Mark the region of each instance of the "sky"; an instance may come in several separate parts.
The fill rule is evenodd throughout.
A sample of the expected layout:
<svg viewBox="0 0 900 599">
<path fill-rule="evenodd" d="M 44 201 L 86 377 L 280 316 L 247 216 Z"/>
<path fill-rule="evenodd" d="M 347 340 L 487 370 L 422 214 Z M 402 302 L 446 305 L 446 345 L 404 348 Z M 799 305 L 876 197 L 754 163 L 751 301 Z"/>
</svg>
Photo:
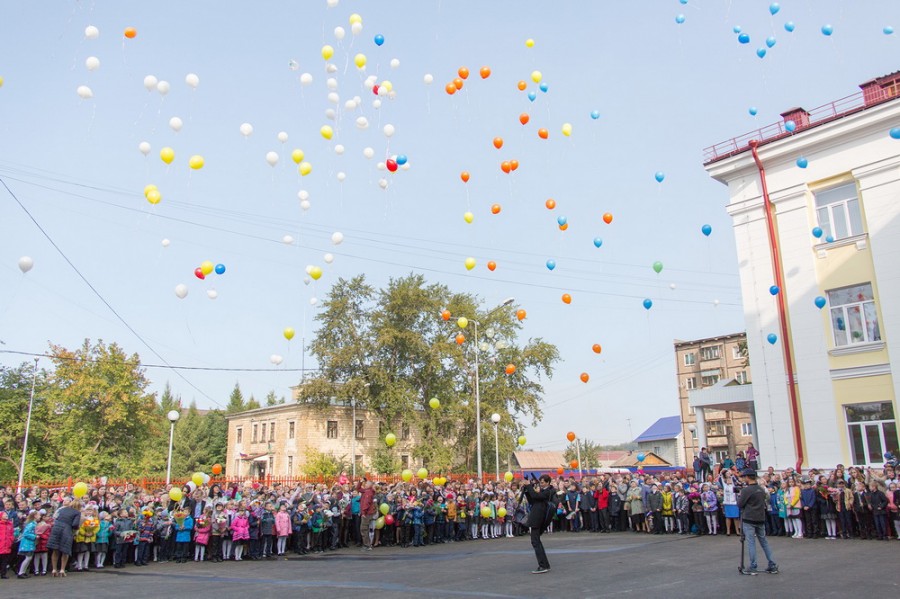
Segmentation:
<svg viewBox="0 0 900 599">
<path fill-rule="evenodd" d="M 87 338 L 115 343 L 141 356 L 155 392 L 169 382 L 176 393 L 203 408 L 223 407 L 234 384 L 261 400 L 270 389 L 287 398 L 303 367 L 316 368 L 302 346 L 315 335 L 315 317 L 332 282 L 363 273 L 375 287 L 415 271 L 456 291 L 477 294 L 486 310 L 510 297 L 528 314 L 520 339 L 541 338 L 558 346 L 561 359 L 546 386 L 543 421 L 526 429 L 529 449 L 562 449 L 567 431 L 603 444 L 628 441 L 661 417 L 679 414 L 673 343 L 745 330 L 726 188 L 708 178 L 702 166 L 703 148 L 778 121 L 780 113 L 797 105 L 810 109 L 853 94 L 861 82 L 897 70 L 899 34 L 900 4 L 888 1 L 784 0 L 775 14 L 767 1 L 649 0 L 638 2 L 389 2 L 338 1 L 225 3 L 107 1 L 18 3 L 0 24 L 0 177 L 15 197 L 0 185 L 0 364 L 14 367 L 53 344 L 76 348 Z M 203 260 L 226 266 L 223 275 L 193 276 Z M 470 73 L 458 93 L 444 91 L 462 66 Z M 298 148 L 313 170 L 302 177 L 291 157 Z M 168 94 L 144 88 L 147 75 L 169 83 Z M 143 189 L 156 185 L 162 201 L 151 206 Z M 407 164 L 390 173 L 383 163 L 405 155 Z M 176 151 L 170 166 L 159 158 L 163 146 Z M 504 174 L 500 163 L 513 159 L 520 167 Z M 26 274 L 17 265 L 23 255 L 34 262 Z M 187 165 L 194 154 L 205 160 L 199 171 Z M 322 269 L 320 280 L 308 281 L 309 266 Z M 354 35 L 349 19 L 360 16 L 363 29 Z M 380 86 L 393 93 L 374 95 L 369 76 Z M 333 46 L 333 58 L 323 60 L 323 45 Z M 282 336 L 286 326 L 297 331 L 292 342 Z M 88 86 L 91 98 L 79 98 L 78 86 Z M 180 284 L 188 286 L 184 300 L 174 294 Z M 164 365 L 211 369 L 173 371 Z M 751 38 L 743 45 L 735 28 Z"/>
</svg>

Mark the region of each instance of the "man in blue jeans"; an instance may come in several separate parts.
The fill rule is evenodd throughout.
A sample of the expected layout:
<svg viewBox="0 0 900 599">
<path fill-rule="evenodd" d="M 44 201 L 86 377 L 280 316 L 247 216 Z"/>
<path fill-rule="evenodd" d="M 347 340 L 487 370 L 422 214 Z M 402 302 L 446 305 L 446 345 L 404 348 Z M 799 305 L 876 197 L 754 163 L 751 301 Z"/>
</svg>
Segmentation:
<svg viewBox="0 0 900 599">
<path fill-rule="evenodd" d="M 778 574 L 778 567 L 774 560 L 766 537 L 765 528 L 767 494 L 757 483 L 757 474 L 755 470 L 745 469 L 741 474 L 745 484 L 738 497 L 738 506 L 741 511 L 743 534 L 749 542 L 750 568 L 741 568 L 741 573 L 747 575 L 757 575 L 756 539 L 758 539 L 768 561 L 767 573 Z"/>
</svg>

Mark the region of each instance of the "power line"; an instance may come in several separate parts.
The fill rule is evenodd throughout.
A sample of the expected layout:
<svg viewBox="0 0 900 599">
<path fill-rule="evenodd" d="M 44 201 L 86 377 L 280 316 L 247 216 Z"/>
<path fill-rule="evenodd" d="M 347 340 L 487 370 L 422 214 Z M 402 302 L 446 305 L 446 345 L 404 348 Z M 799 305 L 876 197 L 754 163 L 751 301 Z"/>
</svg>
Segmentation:
<svg viewBox="0 0 900 599">
<path fill-rule="evenodd" d="M 139 366 L 143 368 L 160 368 L 174 370 L 208 371 L 219 372 L 314 372 L 318 370 L 317 368 L 254 368 L 232 367 L 214 367 L 184 366 L 167 364 L 152 364 L 140 363 Z M 45 353 L 39 353 L 11 350 L 0 350 L 0 354 L 11 354 L 35 357 L 46 357 L 55 360 L 59 360 L 78 361 L 96 363 L 100 361 L 95 359 L 75 357 L 68 357 Z"/>
</svg>

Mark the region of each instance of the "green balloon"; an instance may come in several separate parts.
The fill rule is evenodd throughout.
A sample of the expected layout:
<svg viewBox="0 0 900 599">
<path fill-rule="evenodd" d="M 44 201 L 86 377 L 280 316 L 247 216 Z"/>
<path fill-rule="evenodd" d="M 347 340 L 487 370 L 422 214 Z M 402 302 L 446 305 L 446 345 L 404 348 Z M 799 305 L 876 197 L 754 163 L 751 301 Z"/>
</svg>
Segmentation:
<svg viewBox="0 0 900 599">
<path fill-rule="evenodd" d="M 386 503 L 382 503 L 379 507 L 380 512 L 384 515 L 388 514 L 390 510 L 390 506 Z"/>
<path fill-rule="evenodd" d="M 663 270 L 663 266 L 662 262 L 658 261 L 657 261 L 653 263 L 652 267 L 654 271 L 658 274 Z"/>
</svg>

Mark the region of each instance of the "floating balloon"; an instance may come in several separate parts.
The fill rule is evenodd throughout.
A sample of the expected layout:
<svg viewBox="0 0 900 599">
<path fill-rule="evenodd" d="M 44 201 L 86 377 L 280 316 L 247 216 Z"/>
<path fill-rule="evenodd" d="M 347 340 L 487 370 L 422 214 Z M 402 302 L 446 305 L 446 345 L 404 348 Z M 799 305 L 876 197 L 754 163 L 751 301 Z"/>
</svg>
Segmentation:
<svg viewBox="0 0 900 599">
<path fill-rule="evenodd" d="M 658 274 L 663 270 L 663 264 L 659 261 L 657 261 L 653 263 L 652 267 L 654 271 Z"/>
<path fill-rule="evenodd" d="M 100 65 L 100 62 L 98 58 L 94 56 L 89 56 L 85 61 L 85 65 L 88 71 L 94 71 L 98 69 Z"/>
<path fill-rule="evenodd" d="M 93 40 L 98 38 L 100 34 L 99 30 L 96 26 L 90 25 L 85 28 L 84 34 L 87 39 Z"/>
<path fill-rule="evenodd" d="M 188 73 L 185 78 L 185 82 L 190 88 L 196 89 L 199 85 L 200 81 L 198 75 L 192 73 Z"/>
<path fill-rule="evenodd" d="M 208 289 L 207 291 L 207 295 L 209 299 L 213 300 L 217 299 L 218 295 L 218 292 L 214 289 Z"/>
<path fill-rule="evenodd" d="M 160 150 L 160 157 L 163 162 L 167 164 L 171 164 L 175 157 L 175 153 L 173 149 L 169 147 L 165 147 Z"/>
<path fill-rule="evenodd" d="M 479 73 L 482 79 L 487 79 L 491 74 L 491 69 L 487 66 L 482 66 L 479 71 Z"/>
<path fill-rule="evenodd" d="M 534 91 L 530 91 L 527 95 L 530 101 L 534 102 L 537 96 L 537 95 Z"/>
<path fill-rule="evenodd" d="M 245 137 L 249 137 L 253 132 L 253 126 L 249 123 L 242 123 L 239 128 L 241 134 Z"/>
<path fill-rule="evenodd" d="M 428 471 L 425 467 L 421 468 L 417 471 L 417 478 L 425 480 L 428 476 Z"/>
<path fill-rule="evenodd" d="M 797 166 L 802 169 L 806 169 L 808 165 L 808 161 L 805 157 L 801 156 L 796 161 Z"/>
<path fill-rule="evenodd" d="M 174 502 L 179 502 L 183 497 L 183 493 L 181 489 L 177 487 L 174 487 L 169 490 L 168 495 L 170 500 Z"/>
<path fill-rule="evenodd" d="M 548 130 L 544 128 L 540 128 L 538 131 L 538 136 L 542 139 L 548 139 L 549 135 L 549 134 Z"/>
<path fill-rule="evenodd" d="M 295 241 L 293 236 L 289 235 L 284 235 L 282 239 L 282 242 L 288 245 L 291 245 Z"/>
<path fill-rule="evenodd" d="M 464 66 L 458 69 L 458 74 L 461 79 L 466 80 L 470 74 L 468 68 Z"/>
<path fill-rule="evenodd" d="M 137 33 L 136 29 L 133 27 L 126 27 L 123 33 L 125 38 L 132 39 L 136 37 Z"/>
<path fill-rule="evenodd" d="M 194 170 L 199 170 L 205 165 L 205 161 L 203 157 L 199 155 L 195 155 L 190 157 L 189 162 L 189 167 Z"/>
<path fill-rule="evenodd" d="M 767 49 L 763 47 L 761 47 L 756 50 L 756 53 L 759 58 L 763 58 L 765 57 L 767 53 Z"/>
<path fill-rule="evenodd" d="M 396 172 L 398 168 L 398 166 L 397 162 L 393 159 L 390 158 L 386 160 L 385 165 L 388 171 L 392 172 Z"/>
<path fill-rule="evenodd" d="M 548 90 L 548 85 L 546 82 L 542 82 L 539 84 L 539 88 L 542 92 L 546 93 Z"/>
<path fill-rule="evenodd" d="M 785 121 L 784 126 L 787 132 L 793 132 L 796 128 L 796 123 L 792 120 L 787 120 L 789 121 Z"/>
<path fill-rule="evenodd" d="M 593 120 L 596 120 L 600 118 L 600 114 L 599 111 L 595 110 L 591 112 L 590 115 Z"/>
<path fill-rule="evenodd" d="M 493 140 L 493 144 L 496 149 L 498 149 L 502 148 L 504 142 L 502 138 L 500 137 L 495 137 Z"/>
<path fill-rule="evenodd" d="M 600 354 L 602 351 L 602 346 L 599 344 L 594 344 L 592 347 L 592 351 L 597 354 Z"/>
<path fill-rule="evenodd" d="M 886 35 L 890 35 L 894 33 L 894 28 L 891 26 L 885 26 L 883 29 L 883 34 Z"/>
<path fill-rule="evenodd" d="M 169 125 L 172 130 L 178 133 L 183 127 L 183 122 L 181 118 L 177 117 L 172 117 L 169 121 Z"/>
<path fill-rule="evenodd" d="M 558 224 L 561 226 L 567 224 L 567 217 L 563 216 L 559 216 L 557 219 Z"/>
<path fill-rule="evenodd" d="M 398 165 L 403 166 L 407 164 L 408 162 L 408 157 L 405 155 L 401 154 L 396 157 L 396 161 Z"/>
<path fill-rule="evenodd" d="M 175 288 L 175 293 L 178 298 L 183 299 L 187 296 L 188 292 L 188 287 L 184 284 L 178 284 Z"/>
<path fill-rule="evenodd" d="M 445 309 L 441 311 L 441 316 L 444 321 L 448 321 L 451 317 L 451 313 L 449 310 Z"/>
<path fill-rule="evenodd" d="M 826 235 L 825 238 L 826 243 L 833 243 L 834 241 L 834 237 L 831 235 Z"/>
<path fill-rule="evenodd" d="M 500 213 L 503 207 L 499 204 L 493 204 L 491 207 L 491 213 L 495 215 Z"/>
<path fill-rule="evenodd" d="M 221 275 L 225 273 L 226 269 L 225 265 L 220 263 L 215 265 L 214 270 L 217 275 Z"/>
<path fill-rule="evenodd" d="M 76 92 L 78 96 L 82 99 L 89 99 L 93 97 L 93 93 L 90 87 L 82 85 L 77 88 Z"/>
<path fill-rule="evenodd" d="M 301 74 L 300 79 L 301 84 L 306 85 L 312 84 L 313 78 L 311 74 L 307 72 L 308 73 L 305 73 Z"/>
<path fill-rule="evenodd" d="M 774 345 L 777 341 L 778 338 L 776 334 L 772 333 L 771 333 L 767 335 L 767 340 L 770 344 Z"/>
<path fill-rule="evenodd" d="M 542 79 L 542 73 L 536 70 L 531 73 L 531 78 L 534 83 L 539 83 Z"/>
<path fill-rule="evenodd" d="M 814 304 L 815 304 L 817 308 L 822 309 L 826 304 L 827 303 L 825 298 L 821 296 L 817 296 L 814 300 Z"/>
<path fill-rule="evenodd" d="M 221 474 L 223 469 L 221 465 L 217 463 L 212 466 L 211 470 L 212 474 L 217 476 Z"/>
<path fill-rule="evenodd" d="M 319 280 L 323 273 L 321 267 L 313 266 L 308 273 L 310 277 L 314 280 Z"/>
<path fill-rule="evenodd" d="M 320 128 L 320 135 L 324 138 L 328 140 L 332 139 L 334 133 L 332 127 L 327 125 L 325 125 Z"/>
<path fill-rule="evenodd" d="M 648 298 L 644 299 L 642 303 L 644 308 L 647 310 L 650 310 L 653 304 L 652 300 Z"/>
<path fill-rule="evenodd" d="M 270 362 L 276 366 L 280 365 L 283 361 L 283 357 L 282 356 L 277 354 L 274 354 L 270 356 Z"/>
<path fill-rule="evenodd" d="M 547 269 L 551 271 L 555 269 L 556 265 L 556 264 L 555 260 L 551 259 L 547 260 L 546 265 Z"/>
<path fill-rule="evenodd" d="M 508 471 L 504 473 L 504 480 L 507 482 L 511 482 L 514 478 L 514 476 L 512 472 Z"/>
<path fill-rule="evenodd" d="M 385 437 L 385 443 L 387 447 L 393 447 L 396 443 L 397 439 L 395 434 L 391 433 L 388 433 Z"/>
<path fill-rule="evenodd" d="M 527 312 L 523 309 L 519 309 L 516 313 L 516 316 L 519 321 L 523 321 L 527 316 Z"/>
<path fill-rule="evenodd" d="M 566 437 L 569 442 L 574 442 L 576 438 L 576 434 L 575 433 L 571 431 L 567 433 Z"/>
<path fill-rule="evenodd" d="M 571 123 L 564 123 L 562 126 L 562 131 L 563 135 L 567 137 L 571 136 L 572 131 L 572 127 Z"/>
<path fill-rule="evenodd" d="M 766 39 L 766 47 L 771 48 L 775 46 L 777 42 L 776 38 L 773 36 L 771 36 Z"/>
<path fill-rule="evenodd" d="M 344 238 L 344 237 L 343 233 L 339 232 L 334 232 L 331 237 L 331 241 L 333 245 L 339 245 L 343 242 Z"/>
<path fill-rule="evenodd" d="M 813 228 L 811 232 L 814 237 L 818 239 L 822 237 L 824 232 L 822 231 L 824 230 L 817 226 Z"/>
<path fill-rule="evenodd" d="M 751 106 L 748 110 L 749 114 L 752 116 L 756 116 L 758 113 L 758 108 L 756 107 Z"/>
<path fill-rule="evenodd" d="M 380 34 L 376 34 L 374 37 L 374 43 L 378 46 L 382 46 L 385 40 L 384 36 Z"/>
<path fill-rule="evenodd" d="M 299 165 L 303 160 L 306 154 L 300 149 L 294 149 L 291 154 L 292 159 L 295 163 Z"/>
<path fill-rule="evenodd" d="M 159 94 L 164 96 L 167 95 L 170 90 L 170 85 L 167 81 L 161 80 L 156 84 L 156 89 Z"/>
<path fill-rule="evenodd" d="M 155 76 L 151 75 L 146 75 L 143 81 L 144 88 L 149 92 L 155 90 L 157 86 L 158 80 Z"/>
<path fill-rule="evenodd" d="M 505 372 L 507 375 L 511 375 L 515 373 L 516 371 L 516 366 L 513 364 L 508 364 L 505 368 Z"/>
<path fill-rule="evenodd" d="M 705 224 L 701 227 L 701 231 L 703 235 L 708 237 L 711 233 L 712 232 L 712 228 L 709 224 Z"/>
<path fill-rule="evenodd" d="M 354 63 L 358 69 L 364 69 L 367 63 L 367 59 L 365 55 L 361 53 L 357 53 L 354 58 Z"/>
<path fill-rule="evenodd" d="M 636 457 L 637 457 L 638 462 L 642 462 L 644 461 L 646 456 L 645 455 L 644 453 L 638 453 Z"/>
<path fill-rule="evenodd" d="M 517 440 L 517 442 L 519 446 L 523 446 L 526 444 L 527 440 L 525 436 L 524 435 L 520 435 Z"/>
<path fill-rule="evenodd" d="M 29 272 L 33 267 L 34 263 L 32 258 L 28 256 L 21 256 L 18 261 L 18 266 L 23 274 Z"/>
<path fill-rule="evenodd" d="M 892 128 L 889 132 L 889 136 L 893 139 L 900 139 L 900 127 L 894 127 L 896 128 Z"/>
<path fill-rule="evenodd" d="M 298 170 L 301 176 L 306 176 L 310 174 L 312 170 L 312 165 L 308 162 L 301 162 L 298 168 Z"/>
<path fill-rule="evenodd" d="M 774 2 L 770 4 L 769 9 L 771 15 L 774 15 L 778 13 L 780 9 L 780 5 L 776 2 Z"/>
<path fill-rule="evenodd" d="M 684 23 L 686 18 L 684 14 L 677 14 L 675 18 L 675 22 L 678 24 L 682 24 Z"/>
<path fill-rule="evenodd" d="M 334 53 L 334 48 L 329 45 L 324 45 L 321 50 L 321 54 L 323 59 L 327 61 L 333 57 Z"/>
<path fill-rule="evenodd" d="M 572 298 L 570 294 L 566 293 L 564 293 L 561 297 L 563 303 L 568 304 L 566 305 L 571 304 Z"/>
<path fill-rule="evenodd" d="M 265 157 L 266 162 L 271 166 L 276 166 L 279 160 L 279 156 L 277 152 L 269 151 Z"/>
<path fill-rule="evenodd" d="M 555 209 L 556 205 L 556 204 L 555 200 L 551 198 L 551 199 L 546 200 L 545 205 L 547 209 L 551 210 Z"/>
<path fill-rule="evenodd" d="M 401 477 L 404 482 L 408 482 L 412 479 L 413 475 L 412 471 L 409 469 L 404 469 L 401 474 Z"/>
<path fill-rule="evenodd" d="M 748 34 L 744 33 L 740 33 L 738 37 L 738 39 L 739 43 L 744 44 L 748 44 L 750 41 L 750 37 Z"/>
<path fill-rule="evenodd" d="M 465 259 L 464 264 L 466 269 L 470 271 L 476 266 L 476 261 L 473 257 L 469 257 Z"/>
<path fill-rule="evenodd" d="M 457 324 L 459 328 L 464 329 L 468 326 L 469 320 L 465 317 L 461 317 L 457 320 Z"/>
<path fill-rule="evenodd" d="M 493 272 L 496 268 L 496 266 L 497 266 L 495 261 L 488 261 L 487 263 L 487 267 L 489 270 Z"/>
<path fill-rule="evenodd" d="M 170 243 L 170 241 L 168 238 L 164 238 L 161 242 L 161 243 L 164 248 L 169 247 Z"/>
<path fill-rule="evenodd" d="M 465 336 L 461 333 L 460 333 L 456 335 L 455 340 L 458 345 L 462 345 L 465 341 Z"/>
<path fill-rule="evenodd" d="M 602 218 L 603 220 L 606 224 L 611 224 L 612 220 L 613 220 L 613 216 L 612 214 L 607 212 L 606 214 L 605 212 Z"/>
<path fill-rule="evenodd" d="M 665 179 L 665 173 L 661 171 L 657 171 L 654 176 L 656 181 L 660 183 Z"/>
<path fill-rule="evenodd" d="M 139 144 L 139 150 L 145 157 L 149 154 L 151 150 L 151 146 L 148 142 L 144 141 Z"/>
<path fill-rule="evenodd" d="M 834 30 L 833 26 L 829 24 L 826 24 L 822 26 L 821 30 L 822 34 L 826 36 L 830 36 L 832 35 Z"/>
<path fill-rule="evenodd" d="M 584 383 L 588 383 L 590 378 L 588 374 L 588 373 L 583 372 L 580 376 L 580 380 Z"/>
<path fill-rule="evenodd" d="M 161 200 L 161 196 L 160 192 L 156 189 L 152 189 L 146 192 L 145 196 L 149 203 L 154 205 L 158 204 Z"/>
<path fill-rule="evenodd" d="M 780 288 L 776 285 L 772 285 L 769 289 L 770 294 L 774 296 L 778 294 L 780 292 Z"/>
<path fill-rule="evenodd" d="M 463 216 L 465 222 L 469 224 L 473 222 L 474 218 L 474 214 L 471 212 L 465 212 Z"/>
</svg>

